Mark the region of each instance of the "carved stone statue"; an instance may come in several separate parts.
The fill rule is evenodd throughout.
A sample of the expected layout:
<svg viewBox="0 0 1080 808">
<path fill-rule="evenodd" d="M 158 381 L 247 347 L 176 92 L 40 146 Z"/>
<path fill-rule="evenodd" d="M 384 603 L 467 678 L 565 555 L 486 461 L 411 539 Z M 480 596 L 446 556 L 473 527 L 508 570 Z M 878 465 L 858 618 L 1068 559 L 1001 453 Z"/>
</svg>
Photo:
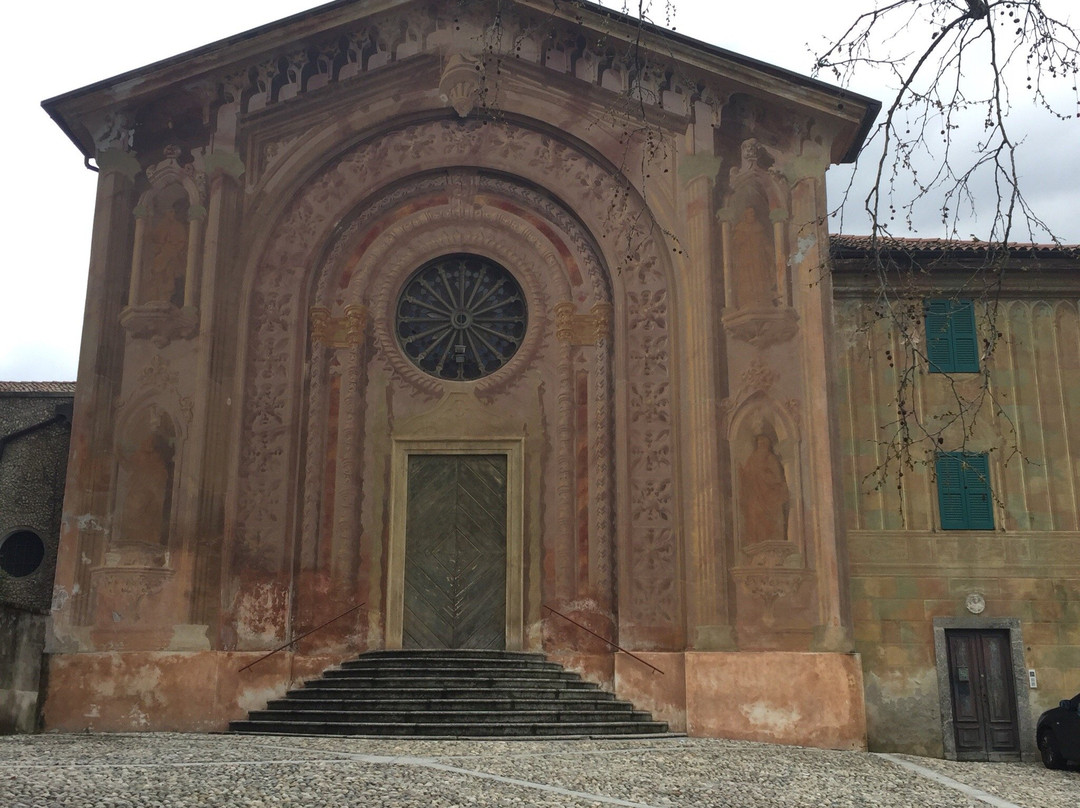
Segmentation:
<svg viewBox="0 0 1080 808">
<path fill-rule="evenodd" d="M 762 221 L 754 207 L 748 206 L 735 224 L 733 230 L 733 249 L 734 257 L 736 304 L 740 308 L 774 306 L 778 294 L 775 283 L 773 237 L 768 225 Z"/>
<path fill-rule="evenodd" d="M 740 504 L 743 528 L 742 541 L 744 546 L 758 543 L 786 541 L 790 503 L 790 493 L 781 461 L 773 449 L 772 439 L 766 434 L 757 434 L 754 439 L 754 449 L 740 469 Z"/>
<path fill-rule="evenodd" d="M 121 540 L 128 542 L 140 542 L 152 544 L 165 542 L 168 536 L 166 507 L 172 475 L 173 453 L 166 438 L 157 432 L 148 431 L 134 450 L 121 460 L 121 476 L 118 492 L 118 509 L 120 514 Z"/>
<path fill-rule="evenodd" d="M 188 229 L 175 207 L 169 207 L 162 215 L 155 217 L 149 236 L 148 253 L 142 291 L 143 301 L 163 301 L 183 304 L 183 289 L 182 282 L 185 275 L 187 259 Z"/>
</svg>

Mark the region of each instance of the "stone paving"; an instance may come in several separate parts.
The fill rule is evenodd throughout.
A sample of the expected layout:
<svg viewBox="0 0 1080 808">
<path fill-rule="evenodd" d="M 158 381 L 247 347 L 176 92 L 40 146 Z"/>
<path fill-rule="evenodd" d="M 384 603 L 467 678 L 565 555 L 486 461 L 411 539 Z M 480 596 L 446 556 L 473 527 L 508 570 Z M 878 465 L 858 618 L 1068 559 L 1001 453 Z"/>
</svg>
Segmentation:
<svg viewBox="0 0 1080 808">
<path fill-rule="evenodd" d="M 1076 808 L 1080 803 L 1080 770 L 1052 772 L 1035 763 L 978 764 L 701 739 L 673 738 L 634 740 L 512 741 L 428 741 L 167 734 L 0 736 L 0 808 L 71 806 L 105 808 L 175 808 L 191 806 L 306 806 L 388 806 L 395 808 L 502 806 L 602 806 L 771 808 L 778 806 L 905 808 Z"/>
</svg>

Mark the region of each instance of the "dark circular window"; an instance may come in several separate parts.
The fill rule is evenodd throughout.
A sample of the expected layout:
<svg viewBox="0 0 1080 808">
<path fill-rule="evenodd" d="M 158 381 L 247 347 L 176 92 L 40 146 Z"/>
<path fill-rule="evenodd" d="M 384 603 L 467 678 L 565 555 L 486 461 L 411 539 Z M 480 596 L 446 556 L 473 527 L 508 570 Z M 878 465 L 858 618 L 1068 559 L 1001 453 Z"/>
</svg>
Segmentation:
<svg viewBox="0 0 1080 808">
<path fill-rule="evenodd" d="M 519 348 L 527 326 L 527 311 L 522 288 L 507 270 L 491 260 L 473 255 L 458 254 L 441 257 L 426 264 L 411 276 L 398 298 L 395 327 L 400 346 L 413 363 L 429 374 L 448 380 L 473 380 L 489 375 L 504 365 Z"/>
<path fill-rule="evenodd" d="M 0 545 L 0 569 L 12 577 L 23 577 L 31 574 L 39 568 L 44 558 L 45 548 L 41 538 L 35 533 L 26 529 L 12 533 Z"/>
</svg>

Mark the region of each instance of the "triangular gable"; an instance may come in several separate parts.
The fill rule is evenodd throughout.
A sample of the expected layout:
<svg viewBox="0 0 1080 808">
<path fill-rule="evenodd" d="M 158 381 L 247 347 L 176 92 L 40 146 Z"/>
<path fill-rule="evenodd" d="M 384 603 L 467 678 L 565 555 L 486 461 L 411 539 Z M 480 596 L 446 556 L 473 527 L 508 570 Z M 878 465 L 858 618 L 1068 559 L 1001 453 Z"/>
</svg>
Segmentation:
<svg viewBox="0 0 1080 808">
<path fill-rule="evenodd" d="M 880 104 L 828 84 L 704 43 L 588 2 L 554 4 L 551 0 L 516 0 L 513 15 L 503 6 L 498 30 L 491 28 L 494 6 L 486 3 L 420 2 L 416 0 L 339 0 L 48 100 L 42 105 L 89 159 L 121 138 L 136 108 L 163 103 L 169 107 L 201 105 L 206 121 L 222 113 L 239 117 L 324 91 L 336 85 L 375 79 L 382 71 L 428 54 L 445 59 L 458 52 L 489 58 L 509 68 L 508 61 L 526 63 L 625 97 L 633 85 L 634 96 L 648 107 L 678 116 L 690 116 L 695 101 L 718 108 L 735 92 L 769 99 L 830 120 L 840 135 L 833 140 L 832 161 L 843 162 L 854 159 Z M 217 128 L 233 128 L 219 118 Z"/>
</svg>

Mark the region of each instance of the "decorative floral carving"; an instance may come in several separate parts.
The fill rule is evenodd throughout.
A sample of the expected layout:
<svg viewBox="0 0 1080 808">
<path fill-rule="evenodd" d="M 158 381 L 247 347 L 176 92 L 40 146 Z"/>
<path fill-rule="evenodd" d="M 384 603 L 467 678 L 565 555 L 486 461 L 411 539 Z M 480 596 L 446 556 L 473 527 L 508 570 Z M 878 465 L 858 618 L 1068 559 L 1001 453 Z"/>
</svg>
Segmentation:
<svg viewBox="0 0 1080 808">
<path fill-rule="evenodd" d="M 635 485 L 632 509 L 632 518 L 634 522 L 647 521 L 669 521 L 672 492 L 670 477 L 641 478 Z"/>
<path fill-rule="evenodd" d="M 746 569 L 733 571 L 733 575 L 742 589 L 763 603 L 762 623 L 767 626 L 775 625 L 775 606 L 778 601 L 788 599 L 795 595 L 809 576 L 806 571 L 794 569 Z"/>
<path fill-rule="evenodd" d="M 630 307 L 629 320 L 629 326 L 632 331 L 640 330 L 645 331 L 662 331 L 667 329 L 667 295 L 666 290 L 653 291 L 647 288 L 638 292 L 632 291 L 627 294 L 628 302 Z"/>
<path fill-rule="evenodd" d="M 649 424 L 668 423 L 670 419 L 670 401 L 668 392 L 669 386 L 667 382 L 652 383 L 644 382 L 630 384 L 630 402 L 632 411 L 631 418 L 635 422 L 640 421 Z"/>
<path fill-rule="evenodd" d="M 644 376 L 662 375 L 666 372 L 668 357 L 668 339 L 666 335 L 644 337 L 632 348 L 630 358 L 641 371 Z"/>
<path fill-rule="evenodd" d="M 642 434 L 643 440 L 631 448 L 632 464 L 634 468 L 646 473 L 670 473 L 670 435 L 667 429 L 654 431 L 649 430 Z"/>
<path fill-rule="evenodd" d="M 116 409 L 123 410 L 130 408 L 136 400 L 146 397 L 149 393 L 171 393 L 175 402 L 175 409 L 180 415 L 184 424 L 190 425 L 193 417 L 194 402 L 192 398 L 181 393 L 179 384 L 180 373 L 172 370 L 170 364 L 159 355 L 155 355 L 149 364 L 140 371 L 136 378 L 134 390 L 125 398 L 117 402 Z"/>
<path fill-rule="evenodd" d="M 669 528 L 636 530 L 632 533 L 632 540 L 635 552 L 632 557 L 631 583 L 633 595 L 631 607 L 633 618 L 647 624 L 664 624 L 672 620 L 675 614 L 678 600 L 675 580 L 672 574 L 676 559 L 674 535 Z"/>
</svg>

